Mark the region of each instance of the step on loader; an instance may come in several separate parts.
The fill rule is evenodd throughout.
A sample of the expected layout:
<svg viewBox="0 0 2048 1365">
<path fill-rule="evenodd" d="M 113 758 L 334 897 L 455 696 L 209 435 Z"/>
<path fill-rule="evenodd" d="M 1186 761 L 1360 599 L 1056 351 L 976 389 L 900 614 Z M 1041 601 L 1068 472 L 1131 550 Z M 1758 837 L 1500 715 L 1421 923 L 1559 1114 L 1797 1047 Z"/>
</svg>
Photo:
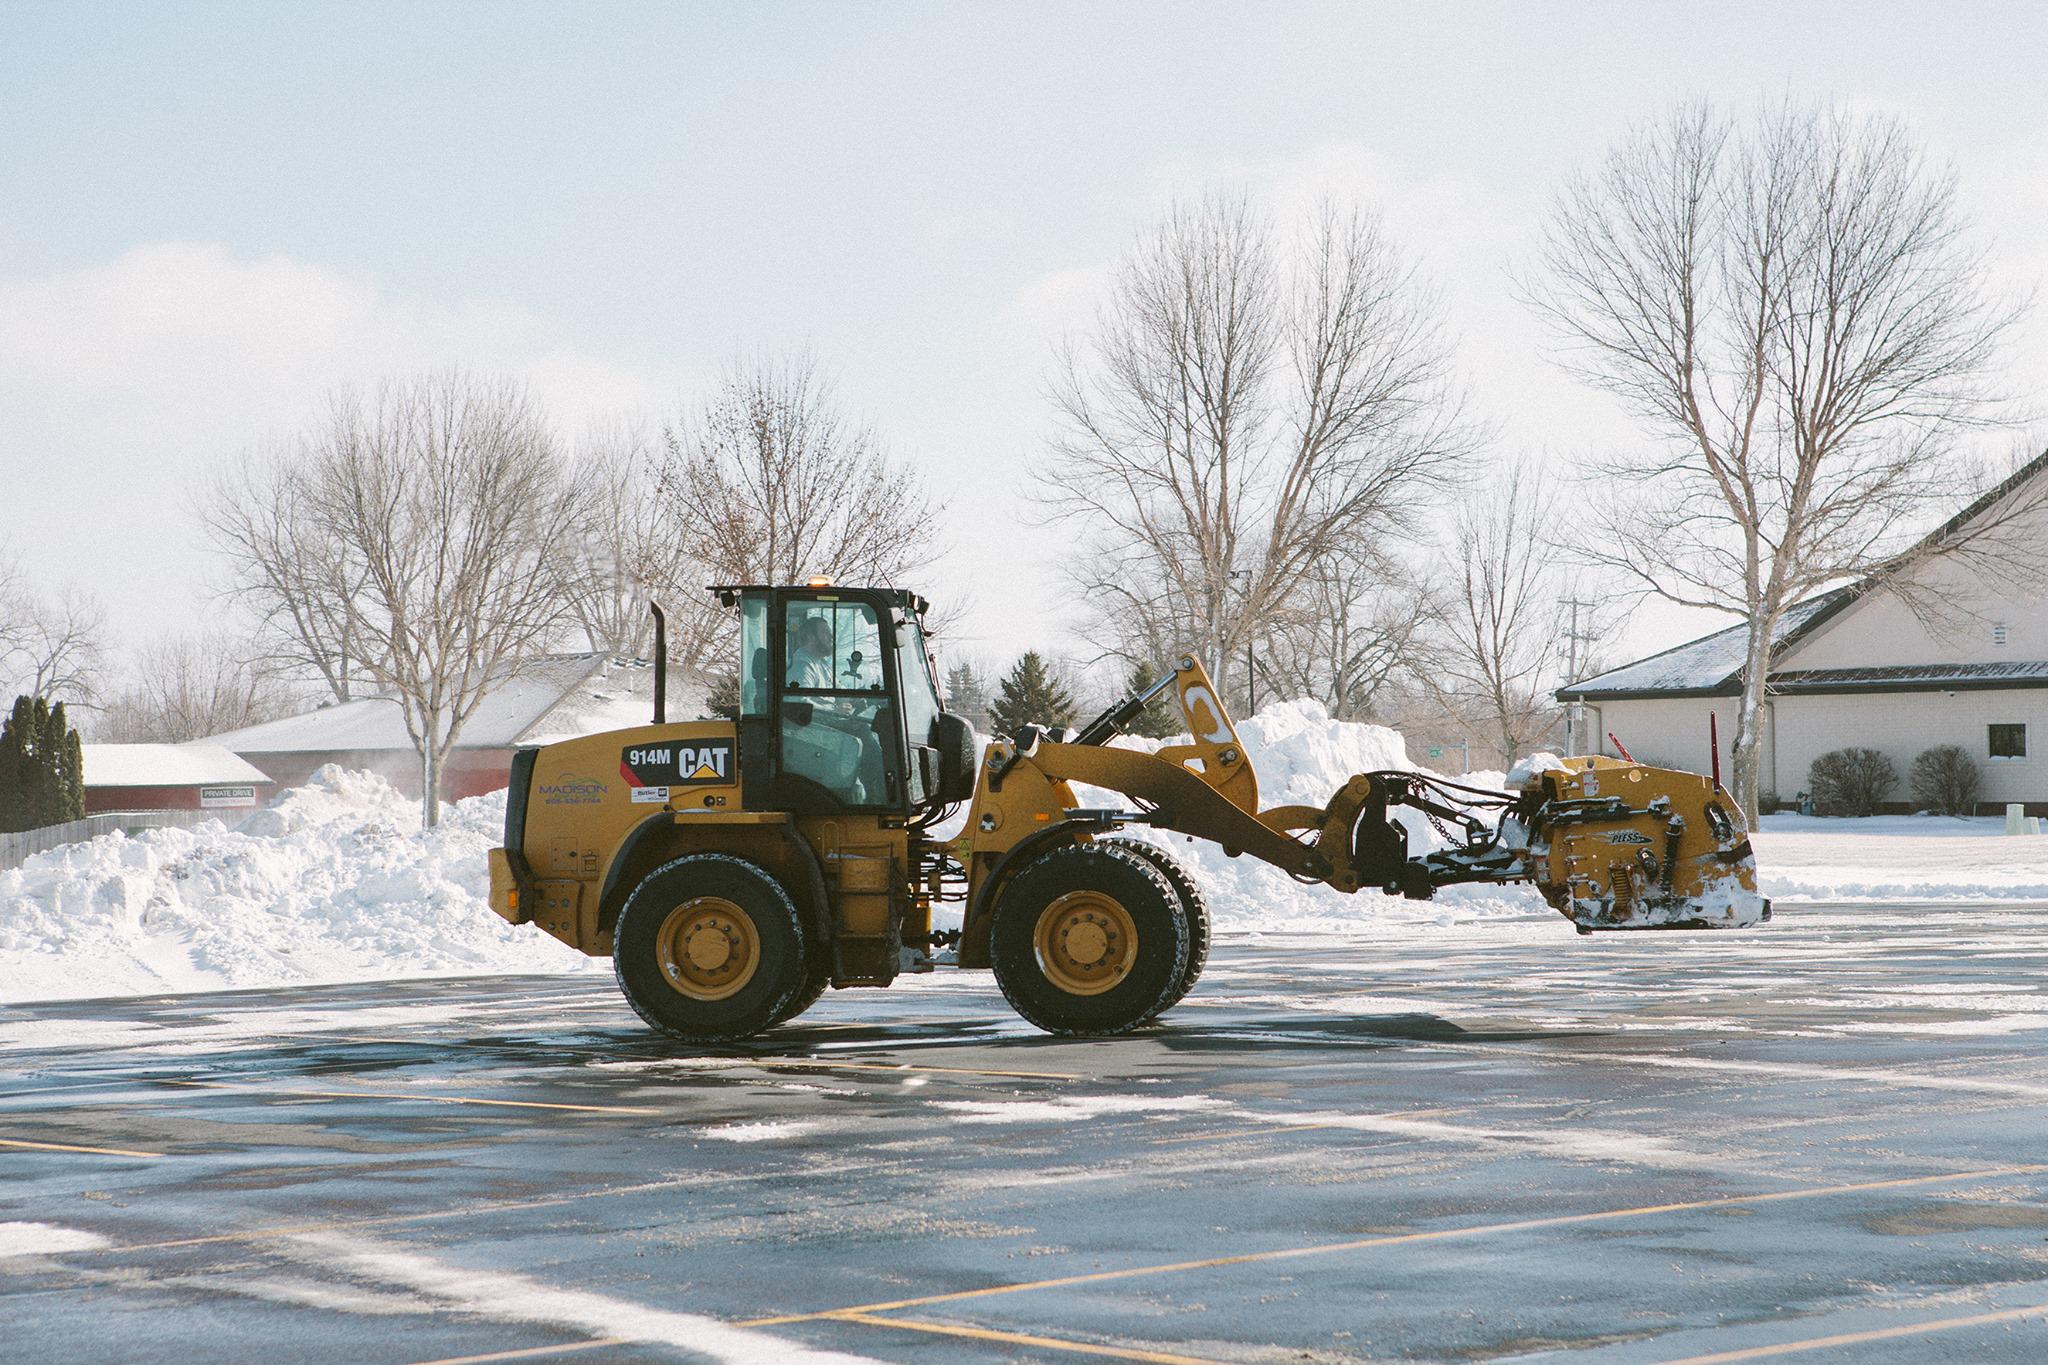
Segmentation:
<svg viewBox="0 0 2048 1365">
<path fill-rule="evenodd" d="M 1357 773 L 1322 806 L 1260 807 L 1258 775 L 1201 661 L 1182 656 L 1151 691 L 1126 697 L 1078 731 L 1030 727 L 982 745 L 966 721 L 945 710 L 924 635 L 925 600 L 907 591 L 813 583 L 804 587 L 730 586 L 712 590 L 740 619 L 737 717 L 668 723 L 659 646 L 653 723 L 519 751 L 513 760 L 503 847 L 489 853 L 491 906 L 513 924 L 533 924 L 587 954 L 611 956 L 625 997 L 651 1026 L 689 1041 L 739 1040 L 796 1017 L 830 989 L 888 985 L 899 973 L 989 967 L 1008 1001 L 1032 1024 L 1056 1034 L 1119 1034 L 1156 1018 L 1193 988 L 1208 954 L 1210 917 L 1196 882 L 1145 830 L 1184 834 L 1335 889 L 1425 898 L 1446 884 L 1528 882 L 1581 932 L 1657 928 L 1739 928 L 1768 918 L 1739 808 L 1710 778 L 1601 756 L 1573 758 L 1531 776 L 1517 792 L 1487 791 L 1409 770 Z M 1150 752 L 1111 743 L 1157 696 L 1172 691 L 1188 737 Z M 1412 851 L 1402 807 L 1442 836 L 1442 846 Z M 958 929 L 933 929 L 940 907 L 958 907 Z M 939 835 L 966 804 L 957 834 Z"/>
</svg>

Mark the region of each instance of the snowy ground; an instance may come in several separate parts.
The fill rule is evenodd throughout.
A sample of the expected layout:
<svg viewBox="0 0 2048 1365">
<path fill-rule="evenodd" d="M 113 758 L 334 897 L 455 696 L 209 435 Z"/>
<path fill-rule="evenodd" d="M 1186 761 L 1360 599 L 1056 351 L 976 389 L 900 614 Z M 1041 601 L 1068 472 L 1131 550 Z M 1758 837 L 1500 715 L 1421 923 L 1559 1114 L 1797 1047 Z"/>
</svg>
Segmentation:
<svg viewBox="0 0 2048 1365">
<path fill-rule="evenodd" d="M 1932 816 L 1885 816 L 1857 819 L 1774 814 L 1765 817 L 1753 840 L 1765 893 L 1783 899 L 1914 901 L 1969 899 L 2048 899 L 2048 836 L 2005 836 L 2003 818 L 1966 819 Z"/>
<path fill-rule="evenodd" d="M 485 906 L 485 856 L 502 829 L 503 794 L 459 802 L 432 836 L 419 833 L 415 806 L 374 776 L 330 769 L 233 829 L 221 824 L 109 836 L 39 856 L 0 877 L 0 1002 L 478 973 L 606 971 L 534 929 L 508 927 Z M 2005 837 L 1998 821 L 1895 816 L 1859 821 L 1771 815 L 1754 838 L 1765 893 L 1779 899 L 1908 901 L 2048 899 L 2048 837 Z M 1429 903 L 1366 895 L 1351 897 L 1296 883 L 1274 868 L 1175 836 L 1156 836 L 1193 869 L 1224 933 L 1341 932 L 1369 938 L 1484 920 L 1551 915 L 1530 888 L 1453 888 Z M 1263 802 L 1320 804 L 1354 772 L 1411 766 L 1400 734 L 1380 727 L 1333 722 L 1311 702 L 1273 706 L 1239 727 L 1261 775 Z M 1409 820 L 1412 849 L 1434 848 L 1436 835 L 1418 816 Z"/>
</svg>

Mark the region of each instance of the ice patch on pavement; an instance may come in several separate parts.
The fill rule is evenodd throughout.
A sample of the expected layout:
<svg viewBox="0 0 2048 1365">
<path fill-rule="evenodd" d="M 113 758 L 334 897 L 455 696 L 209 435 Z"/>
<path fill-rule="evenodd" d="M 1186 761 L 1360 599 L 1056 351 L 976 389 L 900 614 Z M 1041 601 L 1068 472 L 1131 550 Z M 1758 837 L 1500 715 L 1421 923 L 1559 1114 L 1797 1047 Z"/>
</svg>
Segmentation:
<svg viewBox="0 0 2048 1365">
<path fill-rule="evenodd" d="M 732 1124 L 703 1130 L 700 1136 L 733 1142 L 750 1142 L 773 1141 L 800 1136 L 814 1129 L 816 1124 L 801 1122 L 755 1122 Z"/>
<path fill-rule="evenodd" d="M 0 1260 L 97 1249 L 108 1244 L 105 1238 L 87 1231 L 39 1222 L 0 1222 Z"/>
<path fill-rule="evenodd" d="M 472 1313 L 498 1321 L 540 1323 L 587 1332 L 593 1339 L 653 1343 L 701 1353 L 727 1365 L 850 1365 L 870 1358 L 807 1348 L 791 1340 L 698 1315 L 654 1308 L 624 1298 L 555 1286 L 523 1274 L 458 1265 L 409 1248 L 369 1242 L 335 1234 L 322 1233 L 293 1236 L 287 1243 L 311 1253 L 323 1269 L 403 1287 L 438 1301 L 445 1310 Z"/>
<path fill-rule="evenodd" d="M 1185 1112 L 1229 1107 L 1227 1102 L 1203 1096 L 1152 1099 L 1131 1096 L 1067 1097 L 1051 1100 L 1005 1101 L 934 1101 L 933 1107 L 949 1112 L 961 1123 L 996 1124 L 1036 1122 L 1070 1122 L 1111 1115 Z"/>
</svg>

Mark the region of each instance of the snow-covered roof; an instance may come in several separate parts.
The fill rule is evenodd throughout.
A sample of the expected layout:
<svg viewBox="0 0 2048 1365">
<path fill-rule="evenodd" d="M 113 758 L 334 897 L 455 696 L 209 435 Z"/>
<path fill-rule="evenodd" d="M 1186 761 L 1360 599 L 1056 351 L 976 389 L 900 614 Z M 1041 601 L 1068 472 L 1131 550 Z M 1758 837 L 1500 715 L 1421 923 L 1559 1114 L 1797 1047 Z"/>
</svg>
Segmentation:
<svg viewBox="0 0 2048 1365">
<path fill-rule="evenodd" d="M 1776 671 L 1770 675 L 1770 690 L 1775 693 L 1810 692 L 1856 692 L 1945 690 L 1989 690 L 2048 687 L 2048 660 L 1915 664 Z"/>
<path fill-rule="evenodd" d="M 1641 696 L 1705 695 L 1735 692 L 1744 661 L 1746 626 L 1737 625 L 1563 688 L 1557 694 L 1561 700 L 1594 700 Z M 1784 610 L 1772 645 L 1775 656 L 1856 598 L 1860 586 L 1852 584 L 1804 600 Z"/>
<path fill-rule="evenodd" d="M 579 654 L 536 661 L 491 691 L 462 730 L 457 748 L 509 748 L 647 722 L 651 714 L 652 666 L 645 661 L 620 659 L 601 654 Z M 313 711 L 211 737 L 211 742 L 242 754 L 291 752 L 412 751 L 397 701 L 378 696 L 330 705 Z M 671 716 L 689 715 L 704 691 L 702 680 L 684 670 L 670 669 Z"/>
<path fill-rule="evenodd" d="M 271 778 L 218 743 L 203 741 L 181 744 L 82 744 L 84 785 L 90 788 L 131 787 L 177 787 L 207 785 L 269 785 Z"/>
</svg>

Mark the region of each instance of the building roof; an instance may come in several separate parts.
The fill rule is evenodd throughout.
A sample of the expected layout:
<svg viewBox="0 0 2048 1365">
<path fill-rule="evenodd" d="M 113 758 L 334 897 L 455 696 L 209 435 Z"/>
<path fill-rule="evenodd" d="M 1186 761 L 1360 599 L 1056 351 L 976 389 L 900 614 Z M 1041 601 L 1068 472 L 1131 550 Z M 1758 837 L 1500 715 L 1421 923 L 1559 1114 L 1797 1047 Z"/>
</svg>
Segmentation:
<svg viewBox="0 0 2048 1365">
<path fill-rule="evenodd" d="M 1827 693 L 1945 690 L 1953 691 L 2048 687 L 2048 661 L 2036 660 L 1792 670 L 1771 673 L 1769 686 L 1771 693 Z"/>
<path fill-rule="evenodd" d="M 459 749 L 510 748 L 645 722 L 651 716 L 652 668 L 647 662 L 594 653 L 552 657 L 529 665 L 490 693 L 464 727 L 455 747 Z M 210 741 L 239 754 L 413 751 L 398 702 L 385 696 L 329 705 L 302 714 L 213 736 Z M 671 670 L 672 715 L 692 690 L 703 692 L 700 679 Z"/>
<path fill-rule="evenodd" d="M 270 777 L 226 748 L 206 740 L 182 744 L 82 744 L 84 786 L 95 789 L 121 787 L 176 787 L 210 785 L 270 785 Z"/>
<path fill-rule="evenodd" d="M 1627 700 L 1636 698 L 1733 695 L 1739 692 L 1746 642 L 1746 625 L 1739 624 L 1600 675 L 1561 687 L 1555 695 L 1561 701 Z M 1773 659 L 1880 584 L 1875 574 L 1795 603 L 1783 613 L 1772 646 Z M 1944 541 L 2048 468 L 2048 451 L 2042 452 L 1921 539 L 1893 562 L 1903 564 Z M 1917 690 L 1954 685 L 1931 677 L 1918 683 L 1899 679 L 1882 684 L 1812 683 L 1799 690 Z M 1945 668 L 2029 668 L 2032 664 L 1940 665 L 1906 672 L 1926 673 Z M 1848 670 L 1807 670 L 1797 676 L 1816 678 L 1823 674 L 1869 674 L 1891 670 L 1852 669 Z M 1978 681 L 1966 684 L 1975 687 L 2034 685 L 2023 681 L 2000 682 Z M 1789 690 L 1780 681 L 1796 675 L 1773 673 L 1769 679 L 1772 691 Z"/>
<path fill-rule="evenodd" d="M 1746 626 L 1737 625 L 1558 690 L 1560 700 L 1618 700 L 1638 697 L 1729 695 L 1738 692 L 1746 645 Z M 1846 607 L 1860 595 L 1862 585 L 1850 584 L 1796 603 L 1782 614 L 1773 646 L 1775 656 Z"/>
</svg>

